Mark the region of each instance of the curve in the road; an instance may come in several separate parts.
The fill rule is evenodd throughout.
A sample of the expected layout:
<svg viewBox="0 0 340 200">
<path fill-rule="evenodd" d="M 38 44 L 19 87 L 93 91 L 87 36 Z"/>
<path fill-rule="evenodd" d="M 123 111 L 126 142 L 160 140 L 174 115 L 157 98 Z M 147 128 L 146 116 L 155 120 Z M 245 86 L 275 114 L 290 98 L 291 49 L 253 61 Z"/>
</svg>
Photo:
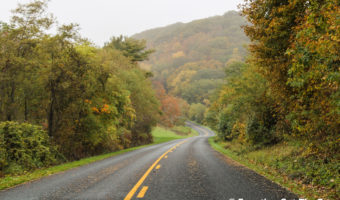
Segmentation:
<svg viewBox="0 0 340 200">
<path fill-rule="evenodd" d="M 204 200 L 217 199 L 241 199 L 245 200 L 278 199 L 298 199 L 298 197 L 276 184 L 248 169 L 226 158 L 211 148 L 208 143 L 208 137 L 215 135 L 212 131 L 190 122 L 186 124 L 199 132 L 199 136 L 182 140 L 178 140 L 146 147 L 142 149 L 129 152 L 58 174 L 47 177 L 12 188 L 0 191 L 0 199 L 4 200 L 27 199 L 146 199 L 173 199 L 183 200 L 190 199 L 200 199 Z"/>
</svg>

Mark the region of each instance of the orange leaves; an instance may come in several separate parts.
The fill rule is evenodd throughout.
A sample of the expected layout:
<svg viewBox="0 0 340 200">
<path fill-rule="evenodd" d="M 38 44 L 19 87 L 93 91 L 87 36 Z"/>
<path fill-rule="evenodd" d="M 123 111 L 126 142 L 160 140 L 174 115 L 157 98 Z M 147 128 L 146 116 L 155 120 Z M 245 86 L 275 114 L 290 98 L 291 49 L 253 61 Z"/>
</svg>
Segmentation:
<svg viewBox="0 0 340 200">
<path fill-rule="evenodd" d="M 109 105 L 104 103 L 102 106 L 95 106 L 91 107 L 92 112 L 96 114 L 110 114 L 111 112 L 110 106 Z M 90 105 L 92 105 L 92 101 L 88 99 L 85 99 L 84 102 Z"/>
<path fill-rule="evenodd" d="M 162 117 L 162 122 L 169 126 L 173 126 L 181 115 L 178 98 L 168 95 L 164 97 L 166 98 L 161 99 L 161 108 L 164 114 Z"/>
<path fill-rule="evenodd" d="M 109 105 L 105 104 L 104 104 L 100 111 L 102 112 L 100 113 L 105 113 L 108 114 L 112 112 L 109 110 Z"/>
<path fill-rule="evenodd" d="M 163 113 L 162 118 L 161 116 L 161 121 L 164 125 L 172 127 L 178 120 L 181 114 L 180 101 L 179 99 L 173 96 L 167 94 L 163 86 L 160 82 L 154 82 L 154 86 L 156 90 L 157 94 L 157 96 L 159 99 L 161 103 L 161 109 Z"/>
<path fill-rule="evenodd" d="M 108 104 L 104 104 L 101 108 L 93 107 L 90 109 L 96 114 L 109 114 L 111 113 L 110 106 Z"/>
<path fill-rule="evenodd" d="M 94 113 L 98 113 L 99 115 L 100 112 L 97 107 L 93 107 L 91 108 Z"/>
<path fill-rule="evenodd" d="M 84 102 L 90 104 L 92 104 L 92 101 L 88 99 L 85 99 Z"/>
</svg>

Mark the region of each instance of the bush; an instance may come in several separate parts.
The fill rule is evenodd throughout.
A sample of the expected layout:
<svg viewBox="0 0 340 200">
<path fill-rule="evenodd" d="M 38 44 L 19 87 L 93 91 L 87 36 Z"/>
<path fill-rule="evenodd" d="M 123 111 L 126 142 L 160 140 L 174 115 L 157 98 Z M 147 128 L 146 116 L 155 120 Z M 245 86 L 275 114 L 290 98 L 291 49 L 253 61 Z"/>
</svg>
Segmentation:
<svg viewBox="0 0 340 200">
<path fill-rule="evenodd" d="M 231 114 L 230 110 L 225 109 L 220 115 L 219 118 L 218 129 L 219 137 L 223 139 L 225 141 L 230 141 L 233 139 L 232 132 L 233 125 L 235 120 L 234 120 L 232 115 Z"/>
<path fill-rule="evenodd" d="M 237 115 L 240 112 L 238 108 L 232 104 L 229 104 L 228 106 L 221 111 L 220 112 L 218 118 L 218 125 L 217 129 L 219 134 L 219 137 L 225 141 L 230 141 L 234 139 L 238 138 L 241 133 L 241 127 L 237 127 L 240 126 L 240 120 Z"/>
<path fill-rule="evenodd" d="M 51 165 L 57 162 L 57 153 L 54 147 L 51 146 L 47 133 L 39 126 L 33 125 L 26 123 L 22 123 L 7 121 L 9 122 L 0 122 L 0 173 L 4 175 L 5 174 L 11 174 L 42 167 Z"/>
<path fill-rule="evenodd" d="M 275 115 L 270 111 L 272 111 L 269 107 L 265 108 L 261 111 L 256 113 L 248 119 L 248 121 L 246 131 L 246 135 L 248 142 L 256 147 L 257 147 L 265 145 L 272 145 L 278 143 L 281 139 L 278 134 L 277 136 L 275 125 L 276 126 L 277 121 L 273 115 Z"/>
</svg>

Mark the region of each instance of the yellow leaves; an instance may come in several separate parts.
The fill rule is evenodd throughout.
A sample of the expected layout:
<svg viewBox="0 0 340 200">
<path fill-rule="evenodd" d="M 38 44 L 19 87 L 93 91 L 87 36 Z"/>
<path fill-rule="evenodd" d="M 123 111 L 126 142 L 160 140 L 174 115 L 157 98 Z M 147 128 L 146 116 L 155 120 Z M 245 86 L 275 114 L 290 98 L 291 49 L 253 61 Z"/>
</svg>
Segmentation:
<svg viewBox="0 0 340 200">
<path fill-rule="evenodd" d="M 87 57 L 91 57 L 92 58 L 96 56 L 97 49 L 89 44 L 87 43 L 84 44 L 75 46 L 76 51 L 80 54 Z"/>
<path fill-rule="evenodd" d="M 332 35 L 331 38 L 334 42 L 335 41 L 340 42 L 340 40 L 336 35 Z"/>
<path fill-rule="evenodd" d="M 178 58 L 186 56 L 184 55 L 186 54 L 182 51 L 178 51 L 178 52 L 172 54 L 172 58 Z"/>
</svg>

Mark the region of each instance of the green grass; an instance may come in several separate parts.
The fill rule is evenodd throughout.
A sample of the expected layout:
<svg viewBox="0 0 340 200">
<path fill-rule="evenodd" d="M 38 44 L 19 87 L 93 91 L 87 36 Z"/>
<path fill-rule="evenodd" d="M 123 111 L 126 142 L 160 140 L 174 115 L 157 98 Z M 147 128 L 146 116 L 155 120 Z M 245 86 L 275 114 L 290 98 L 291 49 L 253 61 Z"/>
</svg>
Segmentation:
<svg viewBox="0 0 340 200">
<path fill-rule="evenodd" d="M 280 144 L 256 150 L 250 148 L 237 142 L 225 142 L 215 141 L 216 136 L 209 139 L 210 145 L 216 150 L 224 154 L 228 157 L 236 161 L 288 189 L 301 197 L 311 199 L 323 198 L 324 199 L 337 199 L 336 189 L 328 188 L 313 183 L 306 184 L 305 181 L 308 174 L 313 172 L 315 177 L 316 170 L 308 167 L 315 164 L 317 161 L 303 159 L 303 157 L 298 155 L 299 147 L 295 144 Z M 333 163 L 326 167 L 319 166 L 320 170 L 333 168 L 337 168 L 336 163 Z M 333 175 L 337 173 L 335 169 L 331 174 Z M 321 175 L 317 175 L 317 177 L 322 177 Z M 334 177 L 336 183 L 338 180 Z"/>
<path fill-rule="evenodd" d="M 0 178 L 0 190 L 4 189 L 23 183 L 41 178 L 45 176 L 51 175 L 56 173 L 65 171 L 74 168 L 88 164 L 97 161 L 114 156 L 127 152 L 142 148 L 150 145 L 143 145 L 145 146 L 140 146 L 122 150 L 120 151 L 105 154 L 91 157 L 82 159 L 77 161 L 70 162 L 55 166 L 46 168 L 38 169 L 37 169 L 32 172 L 27 172 L 23 174 L 19 175 L 8 175 L 2 178 Z"/>
<path fill-rule="evenodd" d="M 185 126 L 176 126 L 171 129 L 171 130 L 177 133 L 177 134 L 184 135 L 189 135 L 192 131 L 193 130 L 189 127 Z"/>
<path fill-rule="evenodd" d="M 0 190 L 8 188 L 23 183 L 34 180 L 50 175 L 65 171 L 74 168 L 88 164 L 114 156 L 116 156 L 124 153 L 142 148 L 148 146 L 165 142 L 176 139 L 180 139 L 194 136 L 198 134 L 192 130 L 189 134 L 185 135 L 178 135 L 173 131 L 160 127 L 155 127 L 152 133 L 155 141 L 151 144 L 130 148 L 115 152 L 105 154 L 91 157 L 82 159 L 77 161 L 70 162 L 46 168 L 38 169 L 18 175 L 7 175 L 4 177 L 0 178 Z M 181 129 L 185 130 L 182 127 Z"/>
<path fill-rule="evenodd" d="M 162 127 L 155 127 L 152 133 L 154 139 L 154 143 L 160 143 L 169 141 L 177 139 L 181 139 L 191 137 L 198 135 L 198 133 L 194 130 L 188 127 L 178 126 L 171 129 L 173 129 L 174 130 L 164 128 Z M 176 134 L 176 132 L 181 132 L 181 134 Z"/>
</svg>

